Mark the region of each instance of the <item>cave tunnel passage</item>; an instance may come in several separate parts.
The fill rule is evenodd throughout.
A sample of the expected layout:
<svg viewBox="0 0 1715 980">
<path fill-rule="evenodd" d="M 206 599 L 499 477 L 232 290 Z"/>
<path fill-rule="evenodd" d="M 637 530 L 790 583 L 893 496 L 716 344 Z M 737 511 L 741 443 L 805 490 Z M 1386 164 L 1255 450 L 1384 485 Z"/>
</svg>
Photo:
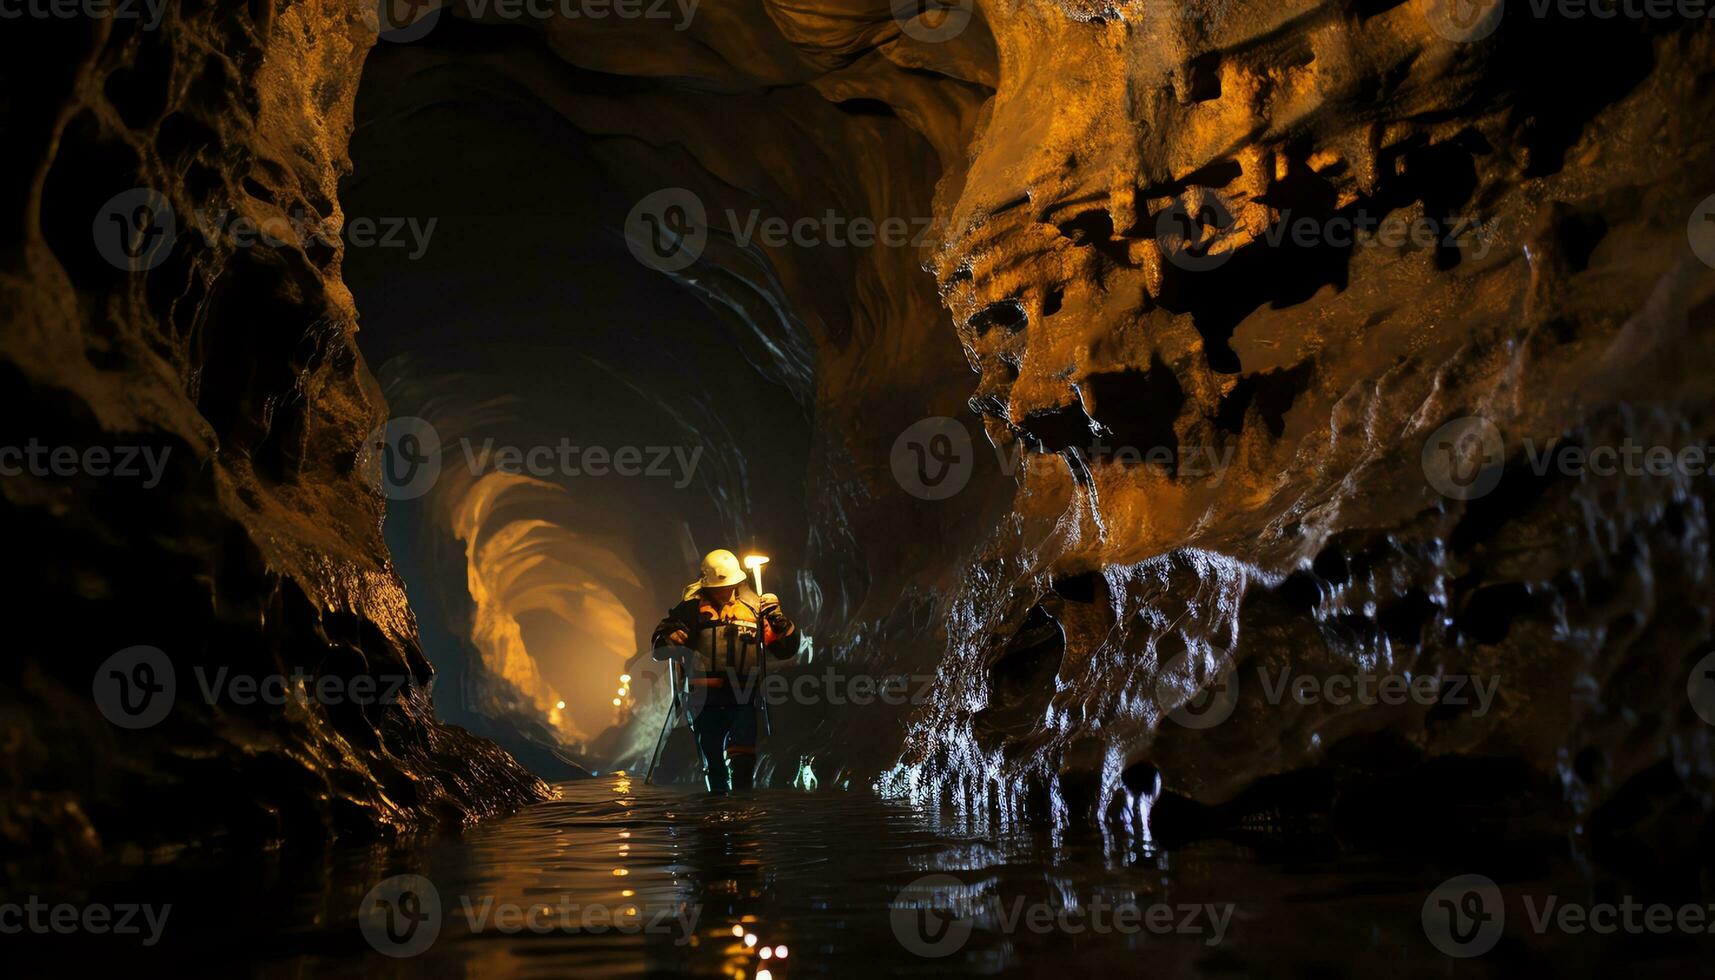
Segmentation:
<svg viewBox="0 0 1715 980">
<path fill-rule="evenodd" d="M 383 385 L 391 417 L 426 420 L 441 443 L 441 471 L 428 492 L 390 494 L 386 536 L 410 595 L 426 654 L 437 669 L 435 700 L 443 718 L 492 737 L 549 779 L 570 775 L 569 760 L 598 771 L 636 762 L 655 734 L 642 719 L 659 673 L 644 655 L 650 630 L 694 575 L 698 555 L 716 547 L 768 549 L 779 568 L 795 568 L 807 532 L 802 488 L 809 434 L 807 410 L 795 393 L 765 373 L 770 353 L 746 338 L 746 326 L 632 256 L 621 233 L 631 202 L 589 137 L 557 113 L 546 94 L 594 82 L 553 59 L 531 33 L 454 21 L 416 45 L 380 45 L 370 54 L 359 90 L 350 175 L 340 190 L 347 222 L 364 217 L 421 230 L 399 247 L 349 247 L 343 270 L 361 312 L 359 343 Z M 766 584 L 791 606 L 800 599 L 784 576 Z"/>
</svg>

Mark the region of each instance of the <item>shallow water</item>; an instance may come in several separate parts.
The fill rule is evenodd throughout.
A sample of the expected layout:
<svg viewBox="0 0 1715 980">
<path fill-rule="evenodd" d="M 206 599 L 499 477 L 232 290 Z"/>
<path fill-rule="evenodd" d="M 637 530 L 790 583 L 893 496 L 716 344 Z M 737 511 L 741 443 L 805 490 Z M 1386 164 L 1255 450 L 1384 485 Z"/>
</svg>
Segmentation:
<svg viewBox="0 0 1715 980">
<path fill-rule="evenodd" d="M 1641 893 L 1589 870 L 1566 854 L 1482 841 L 1381 855 L 1345 852 L 1334 842 L 1203 843 L 1174 851 L 1114 852 L 1099 839 L 1064 841 L 961 833 L 918 809 L 863 793 L 766 791 L 725 799 L 611 777 L 556 787 L 561 797 L 467 831 L 400 848 L 348 849 L 311 856 L 277 853 L 212 864 L 182 861 L 116 877 L 97 891 L 96 899 L 173 905 L 154 947 L 120 936 L 0 937 L 32 975 L 116 964 L 148 973 L 290 976 L 638 976 L 686 973 L 744 978 L 866 974 L 1047 976 L 1102 971 L 1159 975 L 1481 975 L 1533 970 L 1589 976 L 1647 966 L 1702 971 L 1709 935 L 1570 935 L 1555 926 L 1538 935 L 1529 914 L 1547 898 L 1588 905 L 1630 895 L 1682 904 L 1694 896 Z M 1424 902 L 1443 880 L 1464 873 L 1486 873 L 1501 884 L 1505 925 L 1487 955 L 1457 960 L 1437 950 L 1424 926 Z"/>
</svg>

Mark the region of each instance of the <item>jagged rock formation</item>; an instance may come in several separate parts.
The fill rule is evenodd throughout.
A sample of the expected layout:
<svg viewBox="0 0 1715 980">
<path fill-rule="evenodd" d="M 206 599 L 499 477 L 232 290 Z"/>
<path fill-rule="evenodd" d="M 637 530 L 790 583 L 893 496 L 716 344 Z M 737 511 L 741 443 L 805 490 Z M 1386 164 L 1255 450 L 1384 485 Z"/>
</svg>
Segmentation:
<svg viewBox="0 0 1715 980">
<path fill-rule="evenodd" d="M 381 538 L 382 499 L 363 461 L 364 440 L 385 415 L 378 388 L 353 345 L 357 313 L 340 278 L 337 236 L 298 236 L 284 221 L 340 223 L 335 184 L 344 167 L 353 93 L 374 33 L 350 3 L 170 6 L 159 31 L 130 19 L 52 19 L 13 24 L 5 33 L 8 224 L 0 280 L 9 446 L 142 448 L 162 463 L 156 473 L 106 475 L 119 456 L 64 472 L 27 468 L 0 481 L 11 537 L 23 565 L 8 585 L 18 637 L 4 663 L 5 786 L 0 814 L 10 881 L 28 881 L 30 864 L 57 868 L 139 847 L 386 833 L 478 818 L 541 797 L 546 787 L 493 745 L 436 722 L 425 686 L 433 671 L 418 649 L 411 610 Z M 106 658 L 138 644 L 159 648 L 174 670 L 173 709 L 158 724 L 132 731 L 108 722 L 90 695 Z M 408 679 L 396 704 L 268 702 L 200 691 L 223 671 L 259 679 L 302 670 L 311 680 Z M 271 226 L 281 240 L 273 245 L 199 233 L 199 221 L 225 212 Z M 139 187 L 155 191 L 153 215 L 108 202 Z M 113 214 L 139 223 L 110 235 Z"/>
<path fill-rule="evenodd" d="M 58 515 L 36 544 L 75 555 L 39 584 L 35 605 L 102 620 L 92 652 L 136 643 L 113 612 L 174 586 L 187 638 L 211 615 L 268 651 L 341 614 L 363 659 L 425 671 L 356 452 L 382 401 L 350 340 L 360 310 L 395 413 L 429 417 L 447 435 L 551 445 L 571 423 L 619 442 L 695 442 L 721 463 L 684 488 L 617 494 L 467 472 L 389 513 L 433 656 L 458 682 L 441 707 L 519 748 L 558 738 L 622 758 L 639 740 L 588 717 L 555 719 L 550 699 L 575 685 L 517 617 L 575 627 L 583 602 L 618 597 L 638 635 L 683 580 L 685 544 L 765 542 L 796 575 L 785 590 L 825 661 L 847 672 L 936 675 L 923 706 L 784 706 L 764 773 L 950 799 L 976 812 L 1160 830 L 1292 804 L 1366 814 L 1345 775 L 1389 773 L 1426 787 L 1533 788 L 1590 828 L 1691 834 L 1709 808 L 1712 737 L 1685 699 L 1686 675 L 1709 646 L 1707 478 L 1537 475 L 1527 445 L 1707 444 L 1711 274 L 1687 246 L 1687 220 L 1711 188 L 1714 34 L 1704 22 L 1563 21 L 1509 11 L 1491 36 L 1460 41 L 1435 2 L 984 0 L 950 33 L 899 22 L 884 1 L 705 4 L 681 29 L 644 20 L 516 20 L 455 5 L 423 37 L 371 55 L 354 178 L 338 189 L 357 75 L 373 34 L 355 6 L 328 1 L 179 16 L 169 37 L 62 34 L 81 68 L 11 127 L 44 147 L 23 177 L 24 229 L 6 251 L 7 358 L 32 399 L 58 398 L 73 443 L 99 432 L 169 433 L 182 492 L 134 501 L 8 481 L 10 507 Z M 181 247 L 148 275 L 122 276 L 90 254 L 83 216 L 140 182 L 184 209 L 435 214 L 445 219 L 429 261 L 416 268 L 337 248 Z M 1492 706 L 1275 704 L 1258 680 L 1284 669 L 1318 678 L 1360 673 L 1499 680 Z M 383 737 L 342 799 L 364 801 L 397 770 L 422 794 L 367 822 L 401 822 L 438 800 L 506 802 L 531 793 L 503 759 L 463 788 Z M 954 416 L 977 438 L 970 487 L 947 501 L 918 500 L 895 477 L 896 439 L 924 416 Z M 706 213 L 697 261 L 663 273 L 629 261 L 623 234 L 632 205 L 667 187 L 689 190 Z M 1445 422 L 1481 415 L 1504 439 L 1498 489 L 1470 500 L 1437 493 L 1424 449 Z M 746 221 L 828 214 L 922 221 L 929 233 L 898 248 L 779 244 L 743 233 Z M 1230 720 L 1194 729 L 1169 715 L 1230 667 L 1238 696 Z M 128 553 L 182 556 L 124 588 L 106 578 Z M 374 730 L 368 719 L 289 728 L 293 745 Z M 628 626 L 616 617 L 589 633 L 609 672 Z M 535 173 L 481 170 L 493 158 L 554 161 Z M 1353 240 L 1338 229 L 1367 220 L 1406 230 Z M 66 691 L 94 665 L 80 661 L 50 675 Z M 125 748 L 150 761 L 194 737 Z M 1479 778 L 1442 760 L 1500 760 Z M 443 732 L 419 714 L 397 737 Z M 52 825 L 90 791 L 68 786 Z"/>
<path fill-rule="evenodd" d="M 847 596 L 812 608 L 819 649 L 847 670 L 940 674 L 885 785 L 1018 813 L 1033 799 L 1047 818 L 1136 820 L 1157 792 L 1218 805 L 1276 773 L 1407 769 L 1439 756 L 1511 758 L 1580 814 L 1662 780 L 1697 799 L 1709 768 L 1669 760 L 1707 754 L 1706 735 L 1683 697 L 1685 676 L 1708 632 L 1697 570 L 1705 533 L 1701 482 L 1538 478 L 1520 459 L 1525 440 L 1697 442 L 1707 424 L 1694 368 L 1705 359 L 1708 282 L 1684 235 L 1709 160 L 1707 28 L 1693 23 L 1604 26 L 1511 18 L 1490 38 L 1457 42 L 1432 4 L 985 4 L 950 41 L 920 42 L 876 3 L 827 12 L 765 3 L 713 10 L 680 33 L 565 21 L 490 26 L 484 36 L 453 20 L 405 55 L 418 88 L 393 100 L 421 108 L 434 64 L 476 73 L 448 91 L 502 90 L 570 124 L 626 203 L 668 186 L 692 188 L 709 213 L 703 257 L 673 279 L 724 315 L 754 365 L 815 409 L 804 596 Z M 1354 709 L 1265 704 L 1255 670 L 1284 668 L 1320 677 L 1353 672 L 1501 679 L 1496 702 L 1478 718 L 1444 704 Z M 887 465 L 894 437 L 917 417 L 944 413 L 960 385 L 997 453 L 979 452 L 974 487 L 948 503 L 903 496 Z M 742 242 L 720 215 L 912 214 L 931 180 L 936 232 L 922 249 L 840 251 Z M 782 724 L 772 749 L 782 776 L 810 762 L 823 783 L 865 781 L 882 770 L 901 711 L 847 708 Z M 1492 497 L 1448 500 L 1425 478 L 1423 445 L 1445 421 L 1480 414 L 1503 431 L 1514 463 Z M 1238 714 L 1216 730 L 1188 730 L 1165 715 L 1227 662 L 1241 673 Z M 954 331 L 977 380 L 949 385 L 938 330 Z M 1533 70 L 1523 53 L 1546 45 L 1603 72 Z M 952 323 L 923 308 L 919 263 L 933 270 Z M 1010 514 L 989 507 L 986 489 L 1014 475 Z M 1659 660 L 1649 684 L 1611 678 Z M 1342 225 L 1390 224 L 1354 243 Z M 967 570 L 958 557 L 985 536 L 982 559 Z M 1667 612 L 1680 591 L 1697 613 Z"/>
<path fill-rule="evenodd" d="M 1644 823 L 1668 797 L 1694 813 L 1708 810 L 1710 734 L 1685 697 L 1687 677 L 1711 641 L 1706 572 L 1708 481 L 1698 475 L 1580 479 L 1532 472 L 1527 444 L 1703 446 L 1710 440 L 1708 399 L 1695 379 L 1709 357 L 1710 275 L 1688 247 L 1686 224 L 1708 187 L 1711 32 L 1698 23 L 1607 28 L 1512 15 L 1489 40 L 1458 44 L 1437 31 L 1430 4 L 1190 4 L 1123 7 L 1083 19 L 1048 4 L 984 5 L 1001 51 L 1001 82 L 935 267 L 981 379 L 974 401 L 992 438 L 1028 449 L 1015 514 L 954 607 L 946 696 L 919 722 L 899 781 L 914 786 L 952 781 L 1009 809 L 1042 789 L 1054 812 L 1137 817 L 1137 792 L 1225 803 L 1268 774 L 1318 768 L 1396 772 L 1441 755 L 1515 759 L 1586 819 Z M 1473 675 L 1499 682 L 1496 707 L 1266 704 L 1256 669 L 1311 674 Z M 1507 468 L 1494 495 L 1460 502 L 1438 494 L 1424 470 L 1425 444 L 1442 424 L 1462 416 L 1484 417 L 1505 436 Z M 1164 715 L 1230 663 L 1240 682 L 1236 716 L 1214 729 L 1174 725 Z M 1364 216 L 1440 229 L 1424 243 L 1297 238 L 1296 221 L 1317 229 Z M 1065 112 L 1044 116 L 1039 91 L 1069 77 L 1081 82 Z M 1523 52 L 1539 46 L 1600 73 L 1537 67 Z M 1164 466 L 1122 457 L 1113 447 L 1169 450 Z"/>
</svg>

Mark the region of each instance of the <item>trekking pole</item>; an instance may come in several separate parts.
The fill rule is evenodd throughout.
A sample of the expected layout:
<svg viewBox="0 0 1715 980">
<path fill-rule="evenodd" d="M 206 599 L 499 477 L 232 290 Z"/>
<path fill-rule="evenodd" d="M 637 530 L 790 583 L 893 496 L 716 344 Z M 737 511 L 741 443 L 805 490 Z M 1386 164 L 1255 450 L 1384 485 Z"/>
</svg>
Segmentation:
<svg viewBox="0 0 1715 980">
<path fill-rule="evenodd" d="M 676 674 L 676 661 L 669 659 L 669 675 L 673 690 L 673 699 L 654 748 L 645 781 L 645 785 L 652 785 L 653 777 L 668 733 L 678 713 L 681 693 Z"/>
</svg>

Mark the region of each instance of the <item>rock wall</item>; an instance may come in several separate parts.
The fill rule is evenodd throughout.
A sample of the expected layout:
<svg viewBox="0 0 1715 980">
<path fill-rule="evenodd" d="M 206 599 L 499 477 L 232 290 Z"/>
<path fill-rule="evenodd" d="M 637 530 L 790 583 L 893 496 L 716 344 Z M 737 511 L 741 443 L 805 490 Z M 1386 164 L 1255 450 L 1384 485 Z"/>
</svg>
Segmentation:
<svg viewBox="0 0 1715 980">
<path fill-rule="evenodd" d="M 385 408 L 357 350 L 338 242 L 240 249 L 186 235 L 145 275 L 92 251 L 86 217 L 132 186 L 155 187 L 176 210 L 340 219 L 342 200 L 383 201 L 386 186 L 463 201 L 457 175 L 487 145 L 554 166 L 480 177 L 502 207 L 448 246 L 453 261 L 427 277 L 352 264 L 395 406 L 467 432 L 541 441 L 545 407 L 644 438 L 699 439 L 724 461 L 683 499 L 662 491 L 602 498 L 484 477 L 445 481 L 391 533 L 437 582 L 426 632 L 457 670 L 460 710 L 513 734 L 553 722 L 548 674 L 521 659 L 505 613 L 545 609 L 572 623 L 577 588 L 642 603 L 674 582 L 684 548 L 663 517 L 739 546 L 770 532 L 823 662 L 850 673 L 931 675 L 924 704 L 783 708 L 764 774 L 952 801 L 974 814 L 1161 833 L 1291 809 L 1374 823 L 1372 786 L 1408 786 L 1451 807 L 1533 789 L 1556 821 L 1670 839 L 1696 833 L 1710 805 L 1711 735 L 1686 698 L 1688 674 L 1709 647 L 1707 476 L 1569 476 L 1576 451 L 1624 444 L 1709 445 L 1710 274 L 1686 230 L 1711 188 L 1712 31 L 1699 20 L 1454 19 L 1440 2 L 984 2 L 903 21 L 881 0 L 705 2 L 688 21 L 517 19 L 459 4 L 369 66 L 372 171 L 342 185 L 355 86 L 375 32 L 356 5 L 326 2 L 176 11 L 166 32 L 61 24 L 34 36 L 69 55 L 42 100 L 8 106 L 8 130 L 39 150 L 8 185 L 19 202 L 2 280 L 13 396 L 58 444 L 126 440 L 173 448 L 160 493 L 80 480 L 6 480 L 5 497 L 46 572 L 23 591 L 25 607 L 68 622 L 65 658 L 15 657 L 7 837 L 93 842 L 113 826 L 100 809 L 163 785 L 224 788 L 210 826 L 408 826 L 438 812 L 471 817 L 541 792 L 494 748 L 434 724 L 420 698 L 387 712 L 237 712 L 190 705 L 142 736 L 112 736 L 80 692 L 108 652 L 148 642 L 190 662 L 284 664 L 312 649 L 320 671 L 430 674 L 383 541 L 362 444 Z M 676 187 L 705 214 L 695 262 L 646 272 L 661 305 L 627 313 L 626 223 L 651 195 Z M 809 220 L 828 213 L 923 222 L 929 233 L 903 247 L 832 248 L 742 238 L 724 216 Z M 909 432 L 932 416 L 971 436 L 964 491 L 937 501 L 908 487 Z M 1304 703 L 1268 690 L 1275 677 L 1432 679 L 1428 703 Z M 1459 682 L 1493 684 L 1482 708 L 1450 695 Z M 747 394 L 733 403 L 707 375 L 717 366 Z M 237 795 L 221 780 L 280 770 Z"/>
<path fill-rule="evenodd" d="M 0 277 L 8 446 L 70 447 L 77 456 L 22 465 L 0 482 L 11 537 L 22 561 L 8 588 L 18 637 L 4 663 L 5 777 L 0 832 L 8 847 L 8 876 L 165 847 L 390 833 L 474 819 L 541 797 L 546 787 L 493 745 L 436 722 L 412 614 L 381 537 L 382 500 L 364 441 L 386 415 L 379 390 L 354 346 L 356 311 L 340 277 L 338 178 L 345 166 L 354 90 L 376 31 L 349 2 L 169 5 L 158 29 L 128 18 L 34 20 L 5 30 L 8 221 Z M 225 683 L 299 673 L 351 693 L 337 702 L 287 696 L 274 705 Z M 124 681 L 146 684 L 123 692 L 144 713 L 110 723 L 103 692 Z M 273 232 L 271 243 L 230 224 L 210 235 L 200 228 L 224 219 L 251 221 Z"/>
<path fill-rule="evenodd" d="M 952 783 L 977 805 L 1137 824 L 1158 794 L 1226 805 L 1274 773 L 1405 773 L 1441 756 L 1512 759 L 1575 819 L 1646 824 L 1661 806 L 1708 812 L 1711 733 L 1685 696 L 1693 665 L 1709 651 L 1707 474 L 1572 476 L 1556 455 L 1575 446 L 1707 446 L 1711 274 L 1687 241 L 1687 226 L 1710 187 L 1710 30 L 1700 21 L 1605 24 L 1507 14 L 1492 36 L 1457 41 L 1436 4 L 1141 4 L 1081 12 L 1076 4 L 985 3 L 1000 53 L 1000 84 L 961 193 L 944 199 L 954 231 L 935 268 L 980 379 L 973 401 L 992 440 L 1026 452 L 1014 516 L 955 600 L 943 695 L 918 722 L 893 785 L 923 793 Z M 1343 705 L 1268 695 L 1262 676 L 1432 678 L 1433 704 Z M 1228 721 L 1171 722 L 1175 709 L 1213 683 Z M 1488 710 L 1446 696 L 1456 678 L 1487 679 L 1499 689 Z M 1425 238 L 1334 235 L 1364 220 L 1429 230 Z M 1474 788 L 1444 773 L 1447 794 L 1506 796 L 1520 780 Z M 1499 485 L 1447 484 L 1448 460 Z M 1438 449 L 1444 423 L 1488 435 Z M 1056 114 L 1041 111 L 1044 92 L 1063 93 Z"/>
</svg>

